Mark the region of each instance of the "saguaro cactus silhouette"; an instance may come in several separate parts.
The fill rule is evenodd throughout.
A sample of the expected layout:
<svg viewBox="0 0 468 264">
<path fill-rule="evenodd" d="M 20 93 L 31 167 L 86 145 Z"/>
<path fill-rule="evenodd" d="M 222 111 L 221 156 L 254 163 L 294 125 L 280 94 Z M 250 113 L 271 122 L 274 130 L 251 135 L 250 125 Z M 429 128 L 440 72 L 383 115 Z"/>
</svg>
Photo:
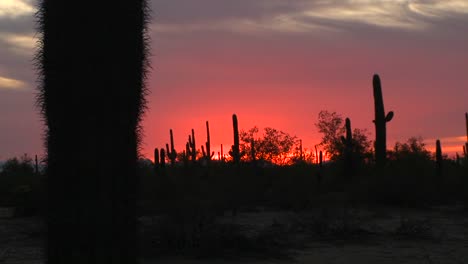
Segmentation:
<svg viewBox="0 0 468 264">
<path fill-rule="evenodd" d="M 35 175 L 39 175 L 39 170 L 38 161 L 38 157 L 39 156 L 35 155 L 35 168 L 34 166 L 35 170 L 34 171 Z"/>
<path fill-rule="evenodd" d="M 192 135 L 190 136 L 189 134 L 188 140 L 189 148 L 192 161 L 192 163 L 195 163 L 196 161 L 197 150 L 196 150 L 195 133 L 193 128 L 191 131 Z"/>
<path fill-rule="evenodd" d="M 344 159 L 344 173 L 345 177 L 352 177 L 354 176 L 353 159 L 353 142 L 351 126 L 351 122 L 349 118 L 346 118 L 345 121 L 346 137 L 342 136 L 341 139 L 344 146 L 344 153 L 343 151 Z"/>
<path fill-rule="evenodd" d="M 224 162 L 224 157 L 223 148 L 223 144 L 221 144 L 221 154 L 220 152 L 221 156 L 221 162 Z"/>
<path fill-rule="evenodd" d="M 68 1 L 40 0 L 38 16 L 41 44 L 37 58 L 40 83 L 38 100 L 46 127 L 45 131 L 47 155 L 46 173 L 48 186 L 46 262 L 50 264 L 136 263 L 136 202 L 138 145 L 140 141 L 140 123 L 145 104 L 144 98 L 148 43 L 146 32 L 148 9 L 146 0 L 98 1 L 87 1 L 72 5 Z M 76 166 L 70 166 L 70 160 L 75 162 Z"/>
<path fill-rule="evenodd" d="M 393 111 L 390 111 L 387 115 L 385 114 L 382 91 L 381 84 L 379 75 L 375 74 L 373 77 L 373 93 L 374 97 L 375 117 L 374 121 L 376 138 L 375 143 L 375 158 L 377 166 L 381 168 L 385 165 L 386 161 L 386 123 L 391 121 L 394 115 Z"/>
<path fill-rule="evenodd" d="M 442 175 L 442 171 L 443 161 L 441 145 L 440 140 L 437 139 L 436 142 L 436 156 L 435 154 L 436 162 L 436 175 L 439 177 L 443 176 Z"/>
<path fill-rule="evenodd" d="M 468 144 L 468 112 L 466 112 L 465 115 L 466 131 L 466 140 Z"/>
<path fill-rule="evenodd" d="M 177 155 L 177 153 L 174 147 L 174 145 L 173 132 L 171 128 L 170 130 L 170 149 L 168 145 L 167 146 L 167 155 L 170 161 L 172 166 L 174 166 L 176 161 Z"/>
<path fill-rule="evenodd" d="M 319 166 L 317 181 L 318 185 L 317 185 L 319 189 L 321 188 L 322 180 L 323 175 L 322 177 L 323 163 L 322 165 L 323 159 L 323 154 L 321 150 L 319 153 L 319 155 L 317 155 L 317 162 Z"/>
<path fill-rule="evenodd" d="M 351 122 L 349 118 L 346 118 L 345 121 L 345 136 L 347 137 L 341 137 L 342 143 L 344 144 L 345 150 L 346 151 L 351 151 L 352 149 L 352 137 Z"/>
<path fill-rule="evenodd" d="M 206 152 L 205 153 L 205 149 L 202 144 L 202 153 L 205 160 L 209 163 L 214 155 L 214 152 L 211 152 L 211 143 L 210 138 L 209 123 L 210 122 L 206 121 L 206 126 L 207 140 L 205 144 L 206 148 Z"/>
<path fill-rule="evenodd" d="M 166 154 L 164 148 L 161 148 L 160 153 L 160 167 L 164 169 L 165 168 L 166 158 Z"/>
<path fill-rule="evenodd" d="M 239 139 L 238 122 L 236 114 L 233 114 L 232 118 L 233 124 L 234 144 L 231 149 L 230 154 L 233 158 L 234 164 L 238 165 L 240 162 L 240 154 Z"/>
<path fill-rule="evenodd" d="M 156 148 L 154 150 L 154 171 L 156 175 L 157 173 L 157 172 L 159 168 L 160 164 L 159 150 L 160 149 Z"/>
<path fill-rule="evenodd" d="M 468 152 L 467 154 L 468 150 L 468 112 L 466 113 L 465 114 L 466 130 L 466 142 L 463 149 L 464 149 L 464 155 L 467 160 L 468 158 Z"/>
</svg>

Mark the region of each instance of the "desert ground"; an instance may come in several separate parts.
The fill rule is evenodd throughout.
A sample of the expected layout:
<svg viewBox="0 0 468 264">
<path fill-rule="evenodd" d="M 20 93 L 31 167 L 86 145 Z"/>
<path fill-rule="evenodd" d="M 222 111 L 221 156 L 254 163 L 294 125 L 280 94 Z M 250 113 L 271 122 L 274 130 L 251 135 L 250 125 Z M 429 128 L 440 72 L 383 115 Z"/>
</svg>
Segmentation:
<svg viewBox="0 0 468 264">
<path fill-rule="evenodd" d="M 322 208 L 304 211 L 274 211 L 262 208 L 241 211 L 234 216 L 229 212 L 217 217 L 211 228 L 218 226 L 230 227 L 234 229 L 230 234 L 234 234 L 244 239 L 239 242 L 257 243 L 259 245 L 245 248 L 246 254 L 238 247 L 231 251 L 221 251 L 211 244 L 203 245 L 203 254 L 198 254 L 197 246 L 192 245 L 173 251 L 158 251 L 158 245 L 162 245 L 164 236 L 154 230 L 168 229 L 161 220 L 162 216 L 147 216 L 139 218 L 142 236 L 141 264 L 162 263 L 167 264 L 228 263 L 327 263 L 333 264 L 350 263 L 440 263 L 455 264 L 468 263 L 468 212 L 462 204 L 426 208 L 392 208 L 374 207 Z M 4 264 L 23 263 L 45 263 L 43 248 L 45 236 L 42 219 L 34 216 L 21 218 L 0 218 L 0 263 Z"/>
</svg>

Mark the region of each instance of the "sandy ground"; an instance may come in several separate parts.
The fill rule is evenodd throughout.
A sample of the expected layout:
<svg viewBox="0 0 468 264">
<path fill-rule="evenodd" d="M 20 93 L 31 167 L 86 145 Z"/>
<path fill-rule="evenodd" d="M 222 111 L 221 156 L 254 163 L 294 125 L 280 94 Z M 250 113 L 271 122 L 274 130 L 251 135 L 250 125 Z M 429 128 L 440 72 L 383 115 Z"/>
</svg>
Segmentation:
<svg viewBox="0 0 468 264">
<path fill-rule="evenodd" d="M 264 258 L 231 260 L 215 259 L 207 259 L 197 260 L 174 256 L 168 256 L 155 259 L 141 259 L 142 264 L 162 263 L 166 264 L 227 263 L 325 263 L 335 264 L 356 263 L 448 263 L 464 264 L 468 263 L 468 214 L 458 206 L 433 208 L 424 210 L 406 209 L 387 209 L 336 210 L 327 212 L 328 218 L 327 222 L 334 222 L 329 227 L 337 232 L 325 235 L 318 235 L 310 229 L 317 217 L 317 212 L 280 212 L 262 211 L 247 213 L 240 213 L 237 217 L 227 216 L 220 219 L 221 222 L 237 224 L 250 227 L 245 229 L 253 233 L 273 225 L 281 225 L 291 232 L 291 237 L 300 236 L 306 233 L 308 238 L 300 249 L 291 248 L 287 259 Z M 14 219 L 0 219 L 0 263 L 43 263 L 42 236 L 40 231 L 41 221 L 37 218 L 18 218 Z M 347 219 L 351 231 L 337 231 L 334 225 L 340 227 L 343 219 Z M 141 223 L 146 226 L 155 219 L 143 218 Z M 348 235 L 357 230 L 362 233 L 355 235 Z"/>
</svg>

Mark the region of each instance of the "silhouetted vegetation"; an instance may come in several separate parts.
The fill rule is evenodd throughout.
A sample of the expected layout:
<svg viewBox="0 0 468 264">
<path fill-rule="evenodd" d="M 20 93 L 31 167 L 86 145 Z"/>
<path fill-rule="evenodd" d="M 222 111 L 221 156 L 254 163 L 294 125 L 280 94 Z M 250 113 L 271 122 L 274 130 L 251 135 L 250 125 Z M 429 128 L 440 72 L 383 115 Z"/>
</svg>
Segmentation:
<svg viewBox="0 0 468 264">
<path fill-rule="evenodd" d="M 42 213 L 44 202 L 43 176 L 37 169 L 38 165 L 34 164 L 32 158 L 31 158 L 25 154 L 19 158 L 12 158 L 8 160 L 1 166 L 0 175 L 0 207 L 15 207 L 14 216 L 25 216 L 36 215 Z"/>
<path fill-rule="evenodd" d="M 212 249 L 224 256 L 229 252 L 239 254 L 268 248 L 279 251 L 279 247 L 269 247 L 256 238 L 246 236 L 237 226 L 219 222 L 228 215 L 235 217 L 239 214 L 254 212 L 263 208 L 301 212 L 320 209 L 322 213 L 318 217 L 309 220 L 301 219 L 299 230 L 305 228 L 314 234 L 331 238 L 362 238 L 370 234 L 354 221 L 347 210 L 361 206 L 389 206 L 403 208 L 424 208 L 435 205 L 461 203 L 467 205 L 468 171 L 468 162 L 450 159 L 442 153 L 441 142 L 437 141 L 435 154 L 429 153 L 421 138 L 411 138 L 405 143 L 397 142 L 392 150 L 385 150 L 385 161 L 379 161 L 365 130 L 351 128 L 351 120 L 333 112 L 321 111 L 316 126 L 323 137 L 319 145 L 327 154 L 330 159 L 324 163 L 321 149 L 317 158 L 309 151 L 310 158 L 304 158 L 301 141 L 285 132 L 266 127 L 264 134 L 260 136 L 257 126 L 247 131 L 239 131 L 237 116 L 233 114 L 234 142 L 227 160 L 221 155 L 210 163 L 198 162 L 207 159 L 206 151 L 202 148 L 203 155 L 193 157 L 191 166 L 187 169 L 186 157 L 178 160 L 185 165 L 170 167 L 165 177 L 154 177 L 150 169 L 141 169 L 142 194 L 140 208 L 141 215 L 159 215 L 166 219 L 156 225 L 159 229 L 151 231 L 158 243 L 153 250 L 162 249 L 190 254 L 213 255 Z M 402 218 L 400 225 L 392 234 L 398 237 L 429 237 L 430 227 Z M 188 154 L 195 137 L 193 130 L 186 147 Z M 385 122 L 391 121 L 392 113 L 383 118 Z M 380 87 L 374 76 L 374 86 L 377 91 Z M 191 153 L 198 153 L 197 149 L 191 149 Z M 205 174 L 208 166 L 211 174 Z"/>
<path fill-rule="evenodd" d="M 430 153 L 421 139 L 414 137 L 403 143 L 397 142 L 392 149 L 386 151 L 386 165 L 383 171 L 376 164 L 373 149 L 365 131 L 357 128 L 352 130 L 350 118 L 343 120 L 340 114 L 320 111 L 317 127 L 323 136 L 320 146 L 325 150 L 329 150 L 329 160 L 323 161 L 322 149 L 317 158 L 303 158 L 301 141 L 285 132 L 268 127 L 261 136 L 257 127 L 239 133 L 239 161 L 234 160 L 235 154 L 226 159 L 212 159 L 208 162 L 207 150 L 211 144 L 207 125 L 207 141 L 203 153 L 189 145 L 195 143 L 195 134 L 193 130 L 186 145 L 186 151 L 180 152 L 169 167 L 164 164 L 172 158 L 167 157 L 165 148 L 155 149 L 155 162 L 141 159 L 138 164 L 138 180 L 139 184 L 138 215 L 149 220 L 142 225 L 140 245 L 144 257 L 181 254 L 197 258 L 214 257 L 226 258 L 245 257 L 287 257 L 289 249 L 298 247 L 309 238 L 331 240 L 360 240 L 372 236 L 368 229 L 350 210 L 361 207 L 427 208 L 431 206 L 445 204 L 468 204 L 468 163 L 464 160 L 451 159 L 443 154 L 440 141 L 436 142 L 436 153 Z M 270 211 L 292 211 L 298 216 L 287 226 L 275 223 L 266 226 L 252 234 L 234 221 L 240 215 Z M 400 225 L 390 234 L 398 238 L 432 239 L 431 226 L 418 220 L 402 219 Z M 14 158 L 5 164 L 0 176 L 15 175 L 28 175 L 28 181 L 39 180 L 35 175 L 31 158 L 24 157 L 21 161 Z M 22 200 L 5 200 L 15 202 L 4 205 L 23 206 Z M 174 139 L 169 132 L 171 141 L 169 151 L 175 153 Z M 9 190 L 29 183 L 18 180 Z M 319 212 L 311 215 L 307 212 Z"/>
<path fill-rule="evenodd" d="M 259 136 L 259 129 L 255 127 L 245 131 L 240 131 L 240 139 L 242 142 L 240 145 L 242 155 L 241 158 L 243 161 L 282 165 L 292 165 L 300 159 L 299 142 L 295 136 L 292 136 L 285 132 L 268 127 L 265 128 L 263 135 Z"/>
</svg>

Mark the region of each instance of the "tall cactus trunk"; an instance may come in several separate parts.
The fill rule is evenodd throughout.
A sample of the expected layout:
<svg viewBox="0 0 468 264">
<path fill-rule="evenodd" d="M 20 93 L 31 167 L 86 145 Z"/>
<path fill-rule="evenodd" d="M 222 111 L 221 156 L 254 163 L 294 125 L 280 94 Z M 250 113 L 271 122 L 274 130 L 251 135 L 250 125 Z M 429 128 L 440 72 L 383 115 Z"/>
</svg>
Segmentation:
<svg viewBox="0 0 468 264">
<path fill-rule="evenodd" d="M 373 77 L 373 92 L 374 98 L 375 120 L 374 118 L 376 140 L 375 141 L 375 156 L 376 164 L 378 168 L 384 168 L 386 161 L 386 123 L 392 120 L 394 114 L 391 110 L 387 115 L 385 113 L 383 99 L 380 77 L 376 74 Z"/>
<path fill-rule="evenodd" d="M 172 129 L 170 129 L 170 150 L 168 144 L 166 144 L 166 149 L 167 155 L 171 163 L 171 166 L 175 166 L 177 155 L 177 153 L 174 146 L 174 142 L 173 133 Z"/>
<path fill-rule="evenodd" d="M 193 128 L 191 131 L 191 136 L 189 135 L 188 143 L 189 143 L 191 159 L 192 159 L 192 163 L 195 164 L 196 162 L 197 151 L 196 148 L 195 133 Z"/>
<path fill-rule="evenodd" d="M 464 146 L 463 149 L 465 159 L 468 160 L 468 112 L 466 113 L 465 114 L 466 130 L 466 141 Z"/>
<path fill-rule="evenodd" d="M 159 150 L 160 149 L 156 148 L 154 150 L 154 167 L 153 169 L 156 176 L 158 173 L 158 169 L 159 171 L 160 163 Z"/>
<path fill-rule="evenodd" d="M 38 157 L 39 156 L 35 155 L 35 168 L 34 166 L 35 170 L 35 175 L 39 175 L 39 168 L 38 161 Z"/>
<path fill-rule="evenodd" d="M 206 126 L 207 140 L 205 144 L 206 148 L 206 153 L 202 145 L 202 149 L 203 155 L 206 161 L 207 161 L 207 165 L 209 166 L 211 162 L 212 157 L 214 156 L 214 152 L 211 152 L 211 145 L 210 136 L 209 123 L 210 122 L 206 121 Z"/>
<path fill-rule="evenodd" d="M 234 143 L 234 144 L 232 147 L 232 155 L 235 166 L 240 164 L 240 154 L 239 139 L 238 122 L 237 117 L 234 113 L 232 117 L 233 125 Z"/>
<path fill-rule="evenodd" d="M 46 168 L 48 191 L 46 220 L 48 233 L 46 255 L 46 264 L 102 264 L 137 263 L 136 244 L 137 225 L 136 216 L 137 162 L 140 137 L 140 123 L 144 107 L 147 43 L 145 36 L 148 12 L 146 0 L 123 0 L 118 2 L 109 0 L 80 2 L 72 5 L 66 1 L 40 0 L 38 17 L 42 43 L 37 58 L 41 85 L 38 98 L 46 127 L 46 141 L 47 161 Z M 74 161 L 77 166 L 70 166 L 70 160 Z"/>
<path fill-rule="evenodd" d="M 349 179 L 353 177 L 354 177 L 355 172 L 353 160 L 354 160 L 353 155 L 354 155 L 353 150 L 353 142 L 352 135 L 351 122 L 349 118 L 345 118 L 345 128 L 346 134 L 345 132 L 346 137 L 342 137 L 342 142 L 344 146 L 344 175 L 345 179 Z"/>
<path fill-rule="evenodd" d="M 468 111 L 466 114 L 465 112 L 465 116 L 466 130 L 466 141 L 468 144 Z"/>
<path fill-rule="evenodd" d="M 224 162 L 224 157 L 223 148 L 223 144 L 221 144 L 221 154 L 220 152 L 221 156 L 221 162 Z"/>
<path fill-rule="evenodd" d="M 161 148 L 160 153 L 160 167 L 163 169 L 165 169 L 166 159 L 166 154 L 164 148 Z"/>
<path fill-rule="evenodd" d="M 319 155 L 317 147 L 317 145 L 314 146 L 315 150 L 315 158 L 316 164 L 319 164 Z"/>
<path fill-rule="evenodd" d="M 321 189 L 323 173 L 323 163 L 322 165 L 323 159 L 323 154 L 321 150 L 317 156 L 318 170 L 317 185 L 319 190 Z"/>
<path fill-rule="evenodd" d="M 436 162 L 436 174 L 438 177 L 442 177 L 442 173 L 443 161 L 441 145 L 440 140 L 437 139 L 436 142 L 436 156 L 435 154 Z"/>
</svg>

